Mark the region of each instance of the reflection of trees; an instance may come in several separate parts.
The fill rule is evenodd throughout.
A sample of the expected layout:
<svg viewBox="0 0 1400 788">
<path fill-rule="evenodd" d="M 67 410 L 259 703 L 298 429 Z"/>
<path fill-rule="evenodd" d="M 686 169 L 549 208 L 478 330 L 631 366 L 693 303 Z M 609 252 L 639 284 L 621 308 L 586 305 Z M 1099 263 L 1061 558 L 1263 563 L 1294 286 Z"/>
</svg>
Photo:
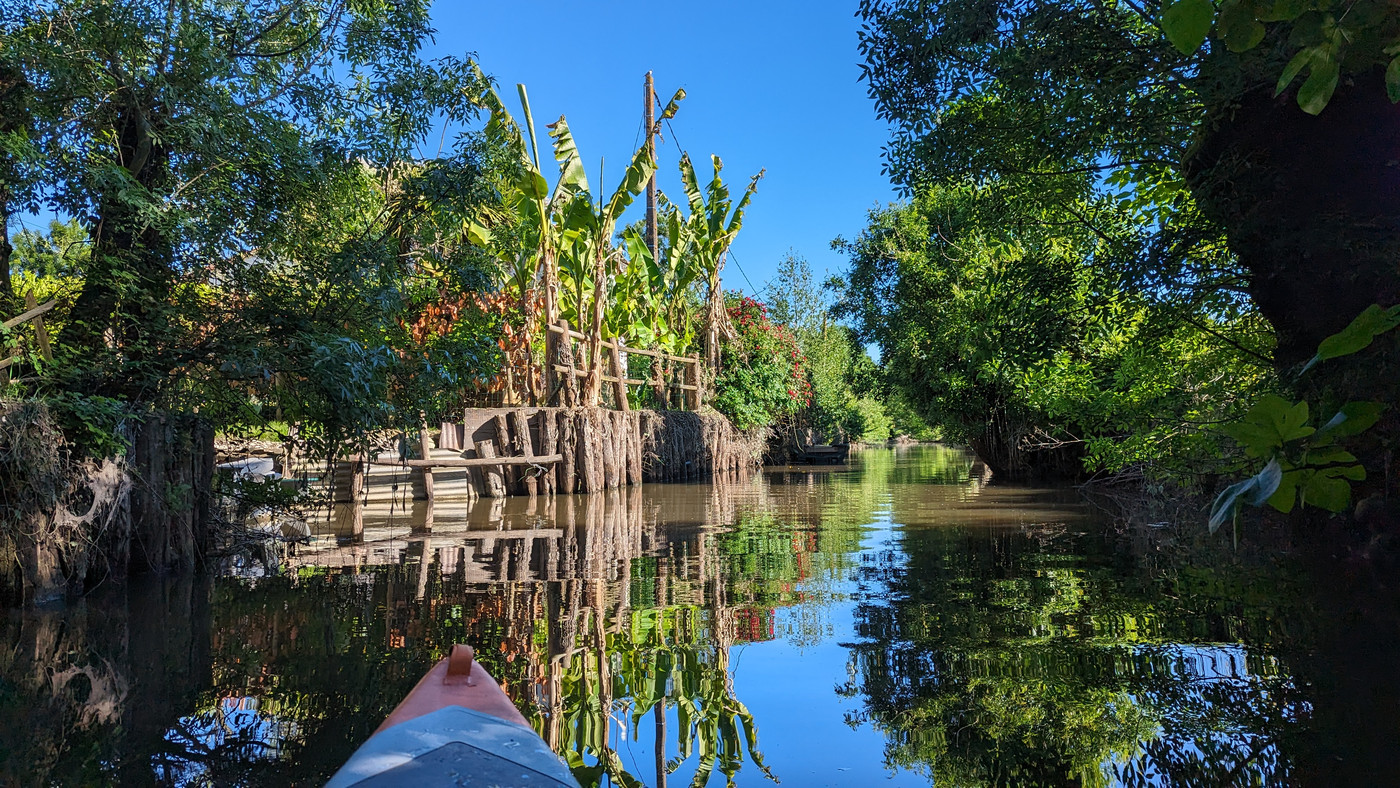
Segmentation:
<svg viewBox="0 0 1400 788">
<path fill-rule="evenodd" d="M 132 754 L 159 751 L 168 721 L 193 704 L 198 688 L 207 680 L 209 660 L 207 640 L 196 635 L 208 627 L 208 589 L 201 584 L 143 578 L 133 582 L 129 593 L 95 594 L 64 609 L 13 612 L 0 621 L 0 785 L 66 785 L 145 784 L 153 781 L 150 761 Z"/>
<path fill-rule="evenodd" d="M 516 499 L 464 514 L 455 531 L 442 505 L 431 534 L 401 524 L 390 538 L 313 551 L 287 576 L 200 586 L 137 584 L 129 597 L 83 600 L 67 611 L 15 614 L 0 625 L 0 784 L 319 784 L 335 770 L 452 642 L 470 642 L 545 739 L 567 756 L 584 782 L 719 783 L 721 775 L 763 783 L 756 721 L 733 689 L 729 656 L 735 644 L 782 637 L 801 643 L 829 638 L 829 612 L 859 583 L 852 683 L 842 690 L 867 701 L 866 718 L 888 736 L 888 760 L 955 785 L 1101 783 L 1217 784 L 1303 781 L 1385 785 L 1374 766 L 1395 748 L 1400 680 L 1384 672 L 1397 656 L 1395 592 L 1378 583 L 1327 583 L 1337 569 L 1238 565 L 1213 542 L 1208 554 L 1221 560 L 1173 559 L 1134 542 L 1134 553 L 1109 546 L 1023 490 L 994 484 L 974 490 L 962 455 L 920 449 L 908 471 L 891 452 L 863 452 L 851 471 L 786 472 L 765 485 L 677 485 L 583 497 Z M 657 764 L 632 754 L 633 748 L 661 755 Z"/>
<path fill-rule="evenodd" d="M 1094 543 L 1084 538 L 1070 545 L 1045 547 L 1021 534 L 987 529 L 945 528 L 905 532 L 906 564 L 874 562 L 863 579 L 883 589 L 857 610 L 857 632 L 864 640 L 852 647 L 858 680 L 845 691 L 865 695 L 871 717 L 890 736 L 887 757 L 895 765 L 927 771 L 937 782 L 960 785 L 1156 784 L 1220 784 L 1225 777 L 1249 784 L 1272 784 L 1287 778 L 1288 766 L 1279 749 L 1302 713 L 1298 692 L 1272 659 L 1255 656 L 1245 647 L 1185 646 L 1177 644 L 1227 642 L 1252 631 L 1264 642 L 1277 635 L 1276 617 L 1286 601 L 1243 615 L 1238 608 L 1239 590 L 1221 583 L 1193 588 L 1177 579 L 1174 596 L 1150 582 L 1132 582 L 1104 558 L 1084 554 Z"/>
</svg>

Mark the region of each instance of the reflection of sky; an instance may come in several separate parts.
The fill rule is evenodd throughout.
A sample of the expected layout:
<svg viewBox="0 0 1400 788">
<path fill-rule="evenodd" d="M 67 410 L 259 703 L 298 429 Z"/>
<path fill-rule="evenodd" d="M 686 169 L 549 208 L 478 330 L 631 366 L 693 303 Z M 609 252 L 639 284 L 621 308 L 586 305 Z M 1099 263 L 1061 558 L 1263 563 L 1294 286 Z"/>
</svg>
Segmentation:
<svg viewBox="0 0 1400 788">
<path fill-rule="evenodd" d="M 842 785 L 927 786 L 928 778 L 913 772 L 885 768 L 886 733 L 865 721 L 865 697 L 845 697 L 836 690 L 851 682 L 849 644 L 858 638 L 854 630 L 855 610 L 860 592 L 857 582 L 848 576 L 835 583 L 820 583 L 825 601 L 821 636 L 812 638 L 811 611 L 800 606 L 778 610 L 776 631 L 787 635 L 781 640 L 735 648 L 731 660 L 736 691 L 759 723 L 760 743 L 768 764 L 784 785 Z M 898 538 L 887 505 L 878 506 L 860 547 L 864 555 L 888 554 Z M 761 784 L 757 774 L 741 774 L 740 785 Z"/>
<path fill-rule="evenodd" d="M 302 733 L 295 722 L 259 711 L 259 698 L 246 696 L 220 699 L 215 710 L 202 712 L 181 718 L 165 735 L 165 741 L 171 745 L 166 752 L 152 758 L 152 766 L 158 780 L 168 784 L 183 785 L 205 785 L 213 776 L 208 761 L 217 757 L 221 762 L 263 760 L 272 761 L 282 758 L 282 747 L 286 742 L 296 740 Z"/>
</svg>

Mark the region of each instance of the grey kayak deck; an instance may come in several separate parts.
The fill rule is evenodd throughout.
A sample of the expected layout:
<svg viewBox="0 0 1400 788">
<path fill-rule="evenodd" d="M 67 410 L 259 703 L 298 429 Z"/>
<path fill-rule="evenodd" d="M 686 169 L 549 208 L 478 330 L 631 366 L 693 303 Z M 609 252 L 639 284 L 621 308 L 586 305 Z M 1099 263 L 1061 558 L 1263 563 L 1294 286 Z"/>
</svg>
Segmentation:
<svg viewBox="0 0 1400 788">
<path fill-rule="evenodd" d="M 450 706 L 384 730 L 367 740 L 327 784 L 327 788 L 395 788 L 399 786 L 460 786 L 514 788 L 578 788 L 568 768 L 533 731 L 505 720 L 458 706 Z"/>
</svg>

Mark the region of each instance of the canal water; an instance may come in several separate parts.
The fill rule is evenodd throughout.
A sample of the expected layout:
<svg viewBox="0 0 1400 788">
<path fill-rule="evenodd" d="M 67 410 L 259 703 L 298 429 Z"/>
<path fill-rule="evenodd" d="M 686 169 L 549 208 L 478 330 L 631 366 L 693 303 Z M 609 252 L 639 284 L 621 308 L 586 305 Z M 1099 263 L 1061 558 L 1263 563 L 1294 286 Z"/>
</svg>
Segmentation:
<svg viewBox="0 0 1400 788">
<path fill-rule="evenodd" d="M 1370 565 L 1279 542 L 1204 533 L 1204 527 L 1122 529 L 1080 504 L 1076 493 L 991 483 L 967 454 L 943 447 L 857 452 L 848 467 L 774 470 L 731 484 L 660 485 L 599 495 L 370 512 L 364 545 L 321 535 L 272 572 L 241 565 L 232 575 L 203 581 L 144 580 L 56 609 L 0 618 L 0 785 L 315 785 L 323 783 L 451 643 L 467 642 L 584 785 L 716 785 L 1395 785 L 1400 744 L 1400 628 L 1396 589 Z"/>
</svg>

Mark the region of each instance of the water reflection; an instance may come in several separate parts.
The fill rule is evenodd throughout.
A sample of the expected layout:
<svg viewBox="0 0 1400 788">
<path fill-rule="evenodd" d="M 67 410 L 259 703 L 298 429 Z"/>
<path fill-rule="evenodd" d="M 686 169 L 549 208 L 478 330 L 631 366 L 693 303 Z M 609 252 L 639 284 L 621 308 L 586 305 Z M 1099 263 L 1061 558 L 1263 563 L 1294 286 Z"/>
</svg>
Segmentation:
<svg viewBox="0 0 1400 788">
<path fill-rule="evenodd" d="M 192 584 L 141 582 L 128 593 L 96 595 L 65 610 L 10 614 L 0 626 L 0 784 L 315 785 L 327 778 L 451 643 L 470 641 L 548 743 L 562 753 L 583 785 L 827 784 L 1086 785 L 1324 784 L 1341 774 L 1360 784 L 1385 784 L 1397 735 L 1396 682 L 1380 668 L 1400 655 L 1395 595 L 1372 578 L 1319 584 L 1336 567 L 1228 550 L 1218 542 L 1164 552 L 1107 533 L 1068 492 L 997 486 L 961 452 L 927 449 L 862 453 L 848 469 L 784 469 L 736 484 L 655 486 L 592 496 L 505 500 L 366 513 L 364 544 L 341 544 L 333 521 L 275 575 Z M 1359 642 L 1366 650 L 1344 676 L 1331 666 Z"/>
</svg>

